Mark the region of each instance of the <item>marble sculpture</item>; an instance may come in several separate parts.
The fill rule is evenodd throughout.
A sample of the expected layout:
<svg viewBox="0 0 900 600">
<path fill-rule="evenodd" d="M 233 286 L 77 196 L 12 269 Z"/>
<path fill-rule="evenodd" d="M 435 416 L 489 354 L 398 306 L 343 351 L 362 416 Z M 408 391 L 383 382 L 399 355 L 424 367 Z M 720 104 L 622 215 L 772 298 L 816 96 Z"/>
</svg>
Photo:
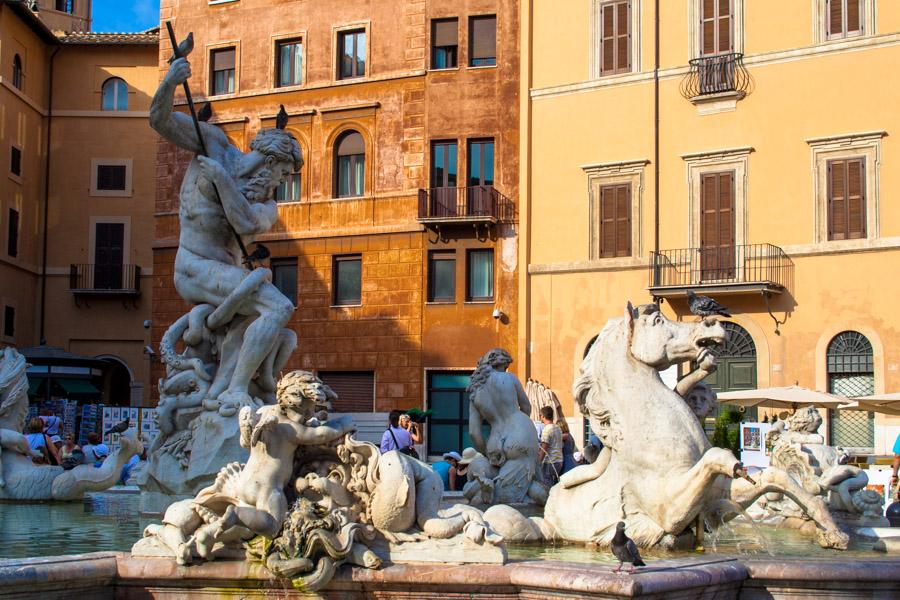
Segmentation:
<svg viewBox="0 0 900 600">
<path fill-rule="evenodd" d="M 491 469 L 487 476 L 493 481 L 493 492 L 491 500 L 483 497 L 487 495 L 483 490 L 481 494 L 486 504 L 515 503 L 545 503 L 548 491 L 540 481 L 538 466 L 538 454 L 539 442 L 535 428 L 530 418 L 531 405 L 519 380 L 506 370 L 513 361 L 507 350 L 497 348 L 490 351 L 480 358 L 469 385 L 469 435 L 475 448 L 488 459 Z M 484 441 L 482 421 L 486 421 L 492 426 L 488 439 Z"/>
<path fill-rule="evenodd" d="M 845 464 L 849 456 L 842 448 L 825 445 L 823 436 L 817 433 L 823 419 L 817 409 L 811 406 L 796 411 L 785 420 L 779 420 L 766 436 L 766 446 L 771 449 L 771 465 L 787 472 L 806 491 L 822 498 L 836 519 L 845 523 L 857 526 L 888 527 L 889 523 L 883 515 L 883 498 L 878 492 L 866 489 L 869 481 L 865 471 L 853 465 Z M 786 524 L 802 528 L 815 527 L 809 517 L 791 499 L 775 492 L 760 498 L 757 504 L 771 516 L 783 518 Z"/>
<path fill-rule="evenodd" d="M 30 448 L 27 438 L 20 432 L 24 430 L 28 406 L 28 382 L 26 372 L 28 366 L 24 357 L 10 346 L 0 351 L 0 500 L 77 500 L 82 498 L 86 492 L 103 490 L 117 484 L 123 466 L 130 458 L 143 452 L 143 446 L 133 428 L 120 438 L 121 446 L 107 457 L 101 468 L 95 468 L 91 465 L 80 465 L 68 471 L 59 466 L 41 465 L 32 462 L 32 457 L 42 456 Z"/>
<path fill-rule="evenodd" d="M 173 60 L 151 104 L 150 125 L 168 141 L 197 155 L 188 166 L 179 194 L 180 239 L 174 266 L 174 285 L 181 297 L 195 307 L 172 324 L 161 339 L 161 356 L 167 375 L 159 382 L 160 399 L 158 407 L 159 434 L 149 452 L 150 464 L 141 483 L 145 509 L 162 508 L 174 498 L 188 498 L 212 482 L 222 465 L 246 459 L 246 451 L 239 445 L 237 414 L 242 407 L 256 408 L 274 402 L 276 378 L 296 346 L 296 334 L 286 326 L 295 307 L 272 283 L 271 270 L 256 266 L 243 253 L 242 245 L 269 231 L 279 217 L 272 193 L 289 174 L 299 169 L 303 162 L 297 140 L 285 129 L 286 115 L 279 119 L 276 128 L 262 129 L 251 143 L 249 152 L 242 153 L 217 126 L 201 122 L 202 142 L 198 138 L 191 116 L 173 111 L 175 89 L 192 75 L 186 58 Z"/>
<path fill-rule="evenodd" d="M 783 470 L 772 467 L 750 481 L 741 463 L 728 450 L 712 447 L 702 427 L 680 393 L 665 386 L 658 373 L 674 364 L 692 361 L 712 366 L 716 361 L 709 349 L 726 341 L 726 331 L 714 317 L 691 323 L 671 322 L 653 305 L 627 306 L 624 317 L 608 321 L 582 363 L 572 394 L 605 447 L 597 462 L 570 470 L 550 492 L 543 518 L 527 518 L 507 507 L 491 507 L 485 513 L 485 520 L 507 540 L 563 540 L 609 544 L 619 521 L 625 521 L 628 535 L 640 546 L 673 546 L 692 543 L 691 529 L 702 515 L 719 512 L 723 501 L 746 508 L 762 495 L 774 492 L 790 497 L 816 523 L 818 541 L 823 547 L 846 548 L 849 539 L 835 523 L 823 499 L 806 491 Z M 690 381 L 679 387 L 685 394 L 691 388 Z"/>
<path fill-rule="evenodd" d="M 240 442 L 251 454 L 246 464 L 234 463 L 224 466 L 213 483 L 194 498 L 177 502 L 167 509 L 161 525 L 147 526 L 145 537 L 132 548 L 133 556 L 173 556 L 180 565 L 222 557 L 256 559 L 275 575 L 292 578 L 302 589 L 313 590 L 327 584 L 339 564 L 348 563 L 376 569 L 384 559 L 394 562 L 504 562 L 506 557 L 501 538 L 488 527 L 479 510 L 464 504 L 440 509 L 443 486 L 439 476 L 428 465 L 396 451 L 381 454 L 375 445 L 353 439 L 354 426 L 347 418 L 322 422 L 316 414 L 330 390 L 310 372 L 294 371 L 279 381 L 276 406 L 243 407 L 240 412 Z"/>
</svg>

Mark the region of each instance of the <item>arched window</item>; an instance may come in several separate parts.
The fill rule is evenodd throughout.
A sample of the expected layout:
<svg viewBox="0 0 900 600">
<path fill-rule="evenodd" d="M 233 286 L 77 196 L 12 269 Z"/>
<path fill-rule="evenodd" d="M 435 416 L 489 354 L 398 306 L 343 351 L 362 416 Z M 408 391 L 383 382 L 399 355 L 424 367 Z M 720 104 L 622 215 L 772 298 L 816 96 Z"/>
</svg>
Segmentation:
<svg viewBox="0 0 900 600">
<path fill-rule="evenodd" d="M 365 160 L 365 149 L 363 137 L 357 131 L 347 131 L 338 138 L 335 144 L 335 167 L 334 196 L 339 198 L 360 196 L 364 196 Z"/>
<path fill-rule="evenodd" d="M 117 77 L 113 77 L 105 81 L 102 87 L 102 110 L 107 111 L 121 111 L 128 110 L 128 87 L 125 81 Z"/>
<path fill-rule="evenodd" d="M 13 68 L 12 83 L 17 89 L 21 90 L 23 86 L 24 74 L 22 61 L 19 54 L 15 54 L 13 60 Z"/>
<path fill-rule="evenodd" d="M 755 344 L 748 331 L 736 323 L 722 320 L 721 324 L 727 333 L 727 341 L 722 347 L 711 349 L 717 359 L 717 368 L 715 372 L 707 376 L 704 381 L 716 393 L 737 390 L 755 389 L 757 385 L 757 356 Z M 714 427 L 715 419 L 721 411 L 723 405 L 719 405 L 714 412 L 709 415 L 705 424 L 707 431 L 711 433 Z M 756 421 L 758 417 L 757 409 L 754 407 L 744 410 L 744 421 Z M 730 406 L 731 410 L 737 410 L 734 406 Z"/>
<path fill-rule="evenodd" d="M 835 336 L 829 344 L 826 355 L 826 362 L 828 378 L 828 391 L 839 396 L 854 397 L 870 395 L 874 393 L 874 358 L 872 345 L 863 334 L 853 331 L 846 331 Z M 870 449 L 874 447 L 874 414 L 866 411 L 846 410 L 832 411 L 830 423 L 831 437 L 831 444 L 847 448 Z"/>
</svg>

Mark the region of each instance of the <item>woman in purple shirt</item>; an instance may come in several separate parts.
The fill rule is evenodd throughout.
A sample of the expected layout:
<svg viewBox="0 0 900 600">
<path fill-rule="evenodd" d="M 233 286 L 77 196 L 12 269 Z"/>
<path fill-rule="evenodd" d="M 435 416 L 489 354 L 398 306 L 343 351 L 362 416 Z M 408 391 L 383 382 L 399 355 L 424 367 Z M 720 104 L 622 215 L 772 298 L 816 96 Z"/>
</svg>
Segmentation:
<svg viewBox="0 0 900 600">
<path fill-rule="evenodd" d="M 409 433 L 406 429 L 400 427 L 399 422 L 400 417 L 404 412 L 396 409 L 390 412 L 389 417 L 389 427 L 384 433 L 381 440 L 380 449 L 381 453 L 385 453 L 392 450 L 400 450 L 412 447 L 413 442 Z"/>
</svg>

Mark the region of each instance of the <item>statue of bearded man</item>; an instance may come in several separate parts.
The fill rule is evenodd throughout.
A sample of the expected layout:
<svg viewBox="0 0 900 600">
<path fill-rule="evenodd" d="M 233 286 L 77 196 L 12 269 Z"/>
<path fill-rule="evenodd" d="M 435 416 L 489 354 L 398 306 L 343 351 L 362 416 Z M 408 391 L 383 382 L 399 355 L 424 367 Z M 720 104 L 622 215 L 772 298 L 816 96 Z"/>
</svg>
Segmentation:
<svg viewBox="0 0 900 600">
<path fill-rule="evenodd" d="M 236 360 L 227 368 L 220 368 L 207 394 L 208 399 L 232 410 L 253 403 L 247 388 L 252 378 L 264 390 L 275 390 L 274 375 L 280 371 L 296 346 L 296 336 L 285 328 L 295 307 L 271 282 L 271 272 L 261 268 L 250 271 L 244 266 L 238 236 L 248 245 L 256 236 L 270 230 L 279 215 L 272 195 L 277 187 L 303 164 L 299 143 L 283 126 L 261 130 L 251 144 L 251 151 L 245 154 L 232 144 L 218 127 L 205 123 L 200 125 L 208 156 L 200 156 L 202 148 L 191 117 L 173 111 L 174 91 L 192 75 L 187 59 L 181 58 L 173 61 L 151 104 L 150 125 L 171 143 L 197 154 L 188 167 L 180 192 L 180 239 L 175 264 L 174 284 L 179 294 L 188 302 L 208 305 L 216 310 L 205 320 L 211 330 L 228 323 L 233 317 L 241 315 L 253 319 L 244 332 Z"/>
</svg>

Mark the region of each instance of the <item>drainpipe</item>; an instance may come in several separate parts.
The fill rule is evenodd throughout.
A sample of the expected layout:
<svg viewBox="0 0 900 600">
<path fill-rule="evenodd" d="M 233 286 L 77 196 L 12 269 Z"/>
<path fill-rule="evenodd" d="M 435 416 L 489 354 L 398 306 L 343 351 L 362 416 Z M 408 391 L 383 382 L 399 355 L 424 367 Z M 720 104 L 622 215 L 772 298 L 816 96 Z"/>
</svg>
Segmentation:
<svg viewBox="0 0 900 600">
<path fill-rule="evenodd" d="M 660 215 L 660 168 L 659 164 L 660 150 L 660 110 L 659 79 L 660 57 L 660 0 L 655 0 L 655 6 L 654 33 L 655 37 L 654 48 L 655 52 L 654 65 L 654 186 L 654 252 L 659 253 Z"/>
<path fill-rule="evenodd" d="M 46 306 L 47 261 L 49 196 L 51 159 L 51 143 L 53 100 L 54 66 L 55 58 L 61 47 L 55 46 L 49 62 L 49 79 L 48 110 L 46 140 L 46 151 L 43 212 L 41 288 L 39 335 L 39 345 L 46 345 L 45 328 Z"/>
</svg>

